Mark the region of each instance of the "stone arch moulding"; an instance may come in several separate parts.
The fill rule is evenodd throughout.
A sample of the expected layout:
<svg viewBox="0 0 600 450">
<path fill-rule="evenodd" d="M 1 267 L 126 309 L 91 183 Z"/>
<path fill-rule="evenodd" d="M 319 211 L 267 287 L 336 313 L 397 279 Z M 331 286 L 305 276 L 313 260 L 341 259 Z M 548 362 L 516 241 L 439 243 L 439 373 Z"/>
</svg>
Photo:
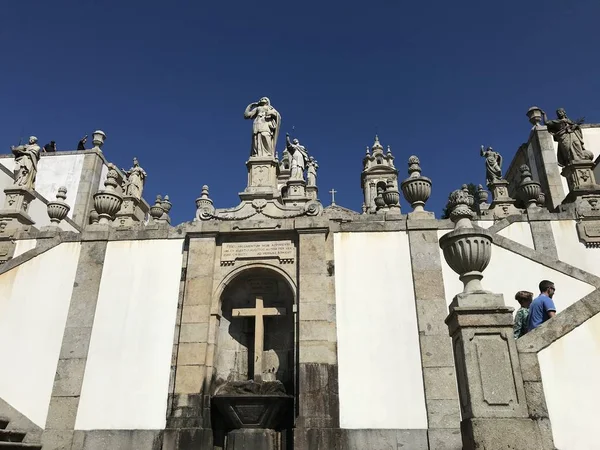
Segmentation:
<svg viewBox="0 0 600 450">
<path fill-rule="evenodd" d="M 298 299 L 297 287 L 296 284 L 290 275 L 277 266 L 272 264 L 260 262 L 262 263 L 250 263 L 237 267 L 224 276 L 213 293 L 211 304 L 211 315 L 221 315 L 222 311 L 222 307 L 221 303 L 222 295 L 228 285 L 239 276 L 248 271 L 255 269 L 264 269 L 273 271 L 276 274 L 282 277 L 288 284 L 292 292 L 294 301 L 294 305 L 297 305 Z"/>
</svg>

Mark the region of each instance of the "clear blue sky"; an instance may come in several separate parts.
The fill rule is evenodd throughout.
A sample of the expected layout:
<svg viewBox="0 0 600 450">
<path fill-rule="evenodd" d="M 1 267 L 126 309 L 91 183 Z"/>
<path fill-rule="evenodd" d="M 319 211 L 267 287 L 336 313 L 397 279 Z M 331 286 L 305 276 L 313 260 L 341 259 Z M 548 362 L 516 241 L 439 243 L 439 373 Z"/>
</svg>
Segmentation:
<svg viewBox="0 0 600 450">
<path fill-rule="evenodd" d="M 491 145 L 505 156 L 505 168 L 530 131 L 525 112 L 534 103 L 550 113 L 563 106 L 572 117 L 585 116 L 588 122 L 600 122 L 599 0 L 527 2 L 449 1 L 418 2 L 400 1 L 345 2 L 313 1 L 220 2 L 136 0 L 89 0 L 51 1 L 3 0 L 0 9 L 0 111 L 0 143 L 6 150 L 23 135 L 35 134 L 43 144 L 55 139 L 60 149 L 73 149 L 80 137 L 100 127 L 108 136 L 104 155 L 120 167 L 129 167 L 135 155 L 149 175 L 144 196 L 151 203 L 157 193 L 171 195 L 173 224 L 192 220 L 201 186 L 208 183 L 216 208 L 238 205 L 237 193 L 245 188 L 251 124 L 241 116 L 247 103 L 267 95 L 283 117 L 278 149 L 282 151 L 285 132 L 293 130 L 319 162 L 318 183 L 323 204 L 330 204 L 329 189 L 337 189 L 337 203 L 360 211 L 361 202 L 360 176 L 365 148 L 378 132 L 384 146 L 391 145 L 402 180 L 406 175 L 406 161 L 413 153 L 420 157 L 424 174 L 433 180 L 433 195 L 426 208 L 439 214 L 450 191 L 467 182 L 482 183 L 485 177 L 484 163 L 478 154 L 480 144 Z M 402 198 L 404 212 L 410 210 Z"/>
</svg>

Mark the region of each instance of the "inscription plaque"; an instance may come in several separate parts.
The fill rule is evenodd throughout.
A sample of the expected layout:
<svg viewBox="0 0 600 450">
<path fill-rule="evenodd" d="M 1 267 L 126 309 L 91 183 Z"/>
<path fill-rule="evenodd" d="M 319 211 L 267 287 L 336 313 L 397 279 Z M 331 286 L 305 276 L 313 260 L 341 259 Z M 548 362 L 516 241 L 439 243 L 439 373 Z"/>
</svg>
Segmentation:
<svg viewBox="0 0 600 450">
<path fill-rule="evenodd" d="M 222 244 L 221 260 L 221 264 L 233 264 L 238 259 L 251 259 L 278 258 L 283 262 L 293 262 L 295 255 L 295 247 L 292 241 L 260 241 L 256 242 L 227 242 Z"/>
</svg>

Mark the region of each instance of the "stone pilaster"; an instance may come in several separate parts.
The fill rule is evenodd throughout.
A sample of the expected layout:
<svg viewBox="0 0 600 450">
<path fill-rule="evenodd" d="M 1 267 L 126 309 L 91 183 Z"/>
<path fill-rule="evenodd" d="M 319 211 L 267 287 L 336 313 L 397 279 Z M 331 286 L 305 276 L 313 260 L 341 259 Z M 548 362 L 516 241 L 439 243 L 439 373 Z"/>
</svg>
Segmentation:
<svg viewBox="0 0 600 450">
<path fill-rule="evenodd" d="M 45 450 L 71 449 L 76 418 L 92 331 L 104 261 L 107 245 L 107 241 L 83 241 L 82 245 L 61 349 L 46 423 L 46 428 L 42 436 L 42 443 Z"/>
<path fill-rule="evenodd" d="M 535 250 L 545 254 L 558 260 L 558 254 L 555 240 L 548 214 L 532 212 L 528 212 L 528 217 L 532 235 Z"/>
<path fill-rule="evenodd" d="M 35 223 L 28 213 L 29 206 L 35 198 L 33 191 L 16 186 L 10 186 L 4 190 L 5 196 L 5 200 L 3 208 L 0 212 L 0 227 L 1 231 L 15 229 L 29 226 Z"/>
<path fill-rule="evenodd" d="M 441 262 L 436 229 L 418 229 L 420 220 L 417 212 L 414 216 L 409 216 L 409 222 L 415 222 L 414 229 L 409 225 L 409 237 L 418 325 L 425 390 L 425 397 L 429 427 L 428 431 L 430 443 L 437 441 L 436 450 L 462 450 L 462 442 L 460 432 L 460 411 L 451 342 L 444 323 L 447 312 Z"/>
<path fill-rule="evenodd" d="M 213 277 L 216 246 L 215 234 L 189 238 L 187 263 L 185 269 L 185 286 L 182 305 L 174 343 L 177 347 L 174 363 L 174 377 L 171 413 L 168 419 L 167 428 L 210 428 L 210 408 L 208 394 L 209 385 L 212 375 L 215 331 L 218 326 L 219 316 L 210 313 L 213 290 Z"/>
<path fill-rule="evenodd" d="M 88 220 L 90 212 L 94 207 L 94 202 L 93 195 L 97 192 L 100 187 L 100 182 L 102 170 L 104 165 L 104 161 L 100 151 L 94 150 L 86 150 L 84 156 L 83 165 L 76 198 L 72 208 L 72 216 L 73 220 L 77 225 L 82 227 L 88 224 Z"/>
<path fill-rule="evenodd" d="M 299 300 L 298 305 L 299 327 L 299 374 L 298 379 L 299 413 L 296 424 L 296 428 L 339 428 L 339 405 L 337 355 L 337 338 L 335 316 L 335 289 L 333 273 L 333 235 L 328 228 L 300 228 L 297 222 L 299 236 L 298 249 L 298 277 Z"/>
<path fill-rule="evenodd" d="M 542 185 L 542 190 L 546 195 L 546 202 L 550 210 L 555 210 L 561 203 L 566 195 L 562 182 L 555 149 L 553 138 L 545 126 L 537 126 L 533 129 L 530 141 L 533 147 L 533 152 L 540 180 L 539 180 Z"/>
</svg>

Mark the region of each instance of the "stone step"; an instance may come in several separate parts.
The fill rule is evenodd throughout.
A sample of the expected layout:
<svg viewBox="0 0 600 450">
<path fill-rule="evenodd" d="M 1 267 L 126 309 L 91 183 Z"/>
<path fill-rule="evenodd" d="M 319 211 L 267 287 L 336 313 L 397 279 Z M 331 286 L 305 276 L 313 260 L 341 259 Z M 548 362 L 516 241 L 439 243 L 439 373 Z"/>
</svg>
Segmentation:
<svg viewBox="0 0 600 450">
<path fill-rule="evenodd" d="M 9 422 L 9 420 L 4 418 L 0 418 L 0 429 L 5 429 Z"/>
<path fill-rule="evenodd" d="M 26 449 L 33 450 L 42 450 L 42 444 L 36 444 L 17 442 L 0 442 L 0 450 L 22 450 Z"/>
<path fill-rule="evenodd" d="M 0 442 L 22 442 L 26 434 L 27 433 L 23 432 L 12 430 L 0 429 Z"/>
</svg>

